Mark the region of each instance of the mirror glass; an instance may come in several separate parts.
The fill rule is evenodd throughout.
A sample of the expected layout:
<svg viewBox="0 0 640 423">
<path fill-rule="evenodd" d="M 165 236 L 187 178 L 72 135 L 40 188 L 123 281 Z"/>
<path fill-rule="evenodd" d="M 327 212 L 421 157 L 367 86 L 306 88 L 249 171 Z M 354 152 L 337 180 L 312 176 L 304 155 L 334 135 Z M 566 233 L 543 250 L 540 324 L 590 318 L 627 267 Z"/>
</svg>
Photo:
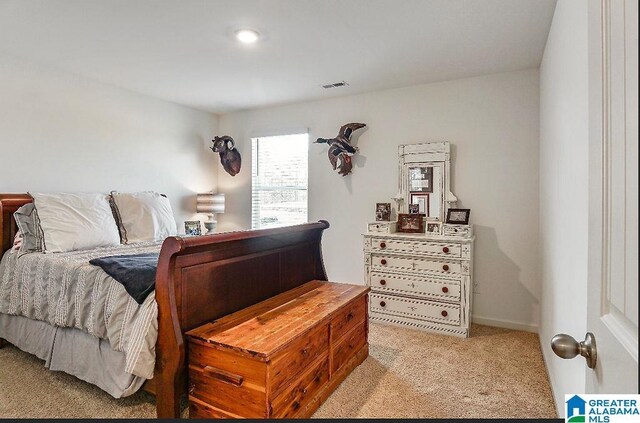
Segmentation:
<svg viewBox="0 0 640 423">
<path fill-rule="evenodd" d="M 424 214 L 428 218 L 433 218 L 437 219 L 441 218 L 441 213 L 443 197 L 443 189 L 442 168 L 440 165 L 428 164 L 412 164 L 407 167 L 407 191 L 408 196 L 407 201 L 408 207 L 417 207 L 419 213 Z"/>
</svg>

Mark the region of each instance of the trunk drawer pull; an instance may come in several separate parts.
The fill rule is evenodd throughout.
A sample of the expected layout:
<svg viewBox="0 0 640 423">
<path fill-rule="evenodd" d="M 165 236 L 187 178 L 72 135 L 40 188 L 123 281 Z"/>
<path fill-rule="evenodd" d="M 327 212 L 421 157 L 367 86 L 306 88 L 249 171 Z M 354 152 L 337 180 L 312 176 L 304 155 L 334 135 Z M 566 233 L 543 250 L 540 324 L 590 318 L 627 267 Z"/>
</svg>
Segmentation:
<svg viewBox="0 0 640 423">
<path fill-rule="evenodd" d="M 209 366 L 204 367 L 204 372 L 208 375 L 221 381 L 233 385 L 238 386 L 238 387 L 242 385 L 244 380 L 243 376 L 231 373 L 224 370 Z"/>
</svg>

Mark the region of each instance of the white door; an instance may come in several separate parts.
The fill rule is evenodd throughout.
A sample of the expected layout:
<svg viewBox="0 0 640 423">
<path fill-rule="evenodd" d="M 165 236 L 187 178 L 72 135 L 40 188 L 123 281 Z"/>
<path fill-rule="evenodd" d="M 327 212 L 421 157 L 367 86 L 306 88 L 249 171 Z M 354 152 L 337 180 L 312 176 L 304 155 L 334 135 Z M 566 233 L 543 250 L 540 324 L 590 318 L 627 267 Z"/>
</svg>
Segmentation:
<svg viewBox="0 0 640 423">
<path fill-rule="evenodd" d="M 595 369 L 586 369 L 586 393 L 638 393 L 638 0 L 591 0 L 589 11 L 590 133 L 589 248 L 587 329 L 595 335 L 598 357 Z"/>
</svg>

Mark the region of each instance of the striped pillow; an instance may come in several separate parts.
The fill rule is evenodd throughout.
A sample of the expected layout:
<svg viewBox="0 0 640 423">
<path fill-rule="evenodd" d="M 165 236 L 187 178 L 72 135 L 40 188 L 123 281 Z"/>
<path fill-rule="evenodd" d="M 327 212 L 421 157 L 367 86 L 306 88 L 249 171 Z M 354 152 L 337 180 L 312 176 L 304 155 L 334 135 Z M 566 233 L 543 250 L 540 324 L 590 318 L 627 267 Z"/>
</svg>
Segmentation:
<svg viewBox="0 0 640 423">
<path fill-rule="evenodd" d="M 14 214 L 14 217 L 18 227 L 19 232 L 22 237 L 22 244 L 19 250 L 19 256 L 33 252 L 42 252 L 44 249 L 44 237 L 37 212 L 33 203 L 28 203 L 19 208 Z"/>
</svg>

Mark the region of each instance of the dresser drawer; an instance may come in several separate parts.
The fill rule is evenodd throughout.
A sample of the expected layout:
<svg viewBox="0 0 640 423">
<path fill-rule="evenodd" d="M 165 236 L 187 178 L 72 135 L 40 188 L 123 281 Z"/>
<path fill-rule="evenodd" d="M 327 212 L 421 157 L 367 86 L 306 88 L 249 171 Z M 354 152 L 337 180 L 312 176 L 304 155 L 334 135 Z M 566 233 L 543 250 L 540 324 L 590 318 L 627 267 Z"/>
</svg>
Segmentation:
<svg viewBox="0 0 640 423">
<path fill-rule="evenodd" d="M 444 237 L 445 236 L 470 237 L 472 233 L 471 225 L 462 225 L 444 224 L 442 229 Z"/>
<path fill-rule="evenodd" d="M 460 305 L 454 304 L 444 303 L 393 296 L 376 293 L 370 293 L 370 311 L 373 313 L 382 313 L 413 318 L 452 325 L 460 325 Z"/>
<path fill-rule="evenodd" d="M 371 233 L 392 233 L 396 232 L 396 222 L 386 222 L 380 221 L 382 222 L 369 223 L 367 226 L 367 231 Z"/>
<path fill-rule="evenodd" d="M 415 241 L 392 239 L 388 239 L 380 237 L 373 237 L 371 241 L 371 247 L 372 251 L 395 251 L 409 253 L 419 253 L 432 255 L 445 258 L 448 257 L 457 258 L 461 258 L 461 245 L 457 243 L 438 242 L 430 241 Z"/>
<path fill-rule="evenodd" d="M 443 260 L 415 258 L 407 256 L 391 255 L 380 253 L 371 253 L 371 264 L 374 269 L 391 269 L 415 271 L 426 271 L 437 272 L 444 275 L 449 274 L 460 274 L 462 270 L 462 266 L 459 262 Z"/>
<path fill-rule="evenodd" d="M 370 277 L 370 285 L 373 290 L 380 292 L 399 293 L 407 295 L 422 296 L 426 296 L 445 301 L 459 301 L 461 289 L 459 280 L 438 279 L 426 277 L 423 278 L 402 276 L 391 273 L 373 271 Z"/>
</svg>

